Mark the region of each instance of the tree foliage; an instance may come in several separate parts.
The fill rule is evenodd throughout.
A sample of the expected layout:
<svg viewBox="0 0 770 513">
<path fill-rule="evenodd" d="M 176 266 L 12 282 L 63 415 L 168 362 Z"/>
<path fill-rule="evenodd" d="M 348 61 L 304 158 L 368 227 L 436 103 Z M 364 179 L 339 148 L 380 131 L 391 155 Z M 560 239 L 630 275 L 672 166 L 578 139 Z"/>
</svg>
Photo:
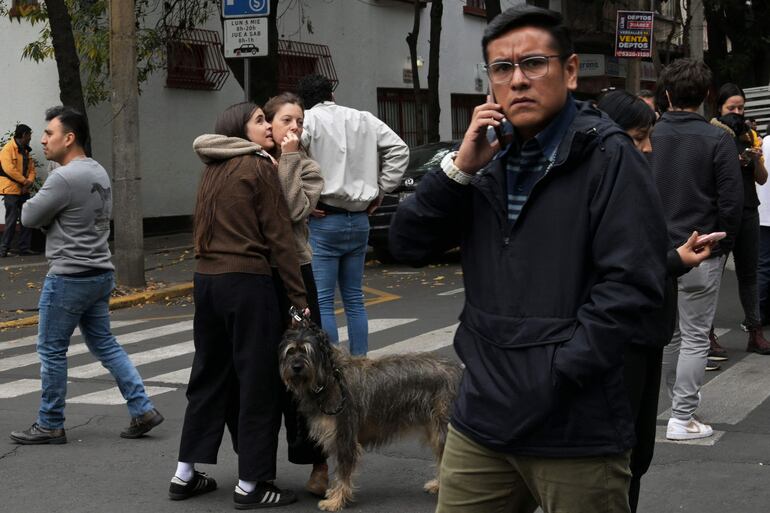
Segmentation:
<svg viewBox="0 0 770 513">
<path fill-rule="evenodd" d="M 201 25 L 216 11 L 217 4 L 216 0 L 136 0 L 137 40 L 137 63 L 139 83 L 143 83 L 155 71 L 165 66 L 167 43 L 184 31 Z M 109 22 L 107 12 L 109 2 L 105 0 L 64 0 L 71 18 L 73 35 L 84 78 L 83 95 L 87 104 L 94 105 L 107 99 L 109 95 L 108 81 L 109 75 Z M 41 27 L 37 39 L 28 43 L 23 50 L 23 57 L 38 62 L 54 58 L 54 50 L 51 34 L 51 27 L 46 4 L 41 2 L 41 8 L 25 16 L 24 20 Z M 9 15 L 9 0 L 0 0 L 0 16 Z"/>
</svg>

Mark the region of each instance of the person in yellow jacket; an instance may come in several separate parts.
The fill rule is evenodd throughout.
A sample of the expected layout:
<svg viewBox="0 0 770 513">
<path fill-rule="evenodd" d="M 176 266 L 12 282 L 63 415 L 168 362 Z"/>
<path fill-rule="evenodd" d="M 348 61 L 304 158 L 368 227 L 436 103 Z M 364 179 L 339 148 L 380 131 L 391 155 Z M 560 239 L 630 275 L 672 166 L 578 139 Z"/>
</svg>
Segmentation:
<svg viewBox="0 0 770 513">
<path fill-rule="evenodd" d="M 22 206 L 30 198 L 29 189 L 36 177 L 34 161 L 31 157 L 30 143 L 32 131 L 30 127 L 20 123 L 15 130 L 13 139 L 6 144 L 0 151 L 0 193 L 3 197 L 5 209 L 5 226 L 0 243 L 0 259 L 7 256 L 16 231 L 17 223 L 21 226 L 19 245 L 19 255 L 25 255 L 38 254 L 31 250 L 31 231 L 20 223 Z"/>
</svg>

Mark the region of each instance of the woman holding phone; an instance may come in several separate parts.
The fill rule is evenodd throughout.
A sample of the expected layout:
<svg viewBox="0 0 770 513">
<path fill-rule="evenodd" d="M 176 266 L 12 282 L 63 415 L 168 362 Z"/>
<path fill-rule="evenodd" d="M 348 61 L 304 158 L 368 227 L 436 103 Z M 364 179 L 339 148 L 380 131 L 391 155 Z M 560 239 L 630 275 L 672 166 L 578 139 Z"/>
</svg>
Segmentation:
<svg viewBox="0 0 770 513">
<path fill-rule="evenodd" d="M 740 300 L 744 313 L 744 319 L 740 326 L 749 333 L 746 351 L 765 355 L 770 354 L 770 342 L 764 338 L 760 316 L 757 277 L 759 250 L 759 201 L 756 189 L 756 184 L 762 185 L 767 181 L 768 175 L 762 156 L 762 148 L 756 148 L 752 136 L 744 120 L 745 94 L 740 87 L 732 83 L 727 83 L 720 88 L 717 97 L 717 107 L 720 115 L 711 122 L 728 131 L 735 139 L 741 168 L 744 191 L 744 206 L 733 249 L 733 253 Z M 727 360 L 727 352 L 718 343 L 714 335 L 711 341 L 710 357 Z"/>
</svg>

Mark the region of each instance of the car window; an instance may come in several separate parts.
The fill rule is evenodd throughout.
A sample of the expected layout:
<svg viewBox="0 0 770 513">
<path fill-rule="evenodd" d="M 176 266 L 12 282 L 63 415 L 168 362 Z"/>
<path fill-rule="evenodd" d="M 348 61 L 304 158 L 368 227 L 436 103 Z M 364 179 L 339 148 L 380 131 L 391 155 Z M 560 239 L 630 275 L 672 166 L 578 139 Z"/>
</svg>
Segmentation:
<svg viewBox="0 0 770 513">
<path fill-rule="evenodd" d="M 410 155 L 410 161 L 407 169 L 411 172 L 424 173 L 439 166 L 442 159 L 451 149 L 450 145 L 438 147 L 420 147 L 412 149 Z"/>
</svg>

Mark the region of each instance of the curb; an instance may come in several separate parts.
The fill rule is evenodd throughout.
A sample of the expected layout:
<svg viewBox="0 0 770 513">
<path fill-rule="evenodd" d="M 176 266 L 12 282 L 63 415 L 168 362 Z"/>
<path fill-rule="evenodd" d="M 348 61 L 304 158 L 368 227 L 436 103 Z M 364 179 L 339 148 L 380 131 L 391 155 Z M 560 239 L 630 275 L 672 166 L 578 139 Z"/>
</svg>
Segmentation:
<svg viewBox="0 0 770 513">
<path fill-rule="evenodd" d="M 115 310 L 125 308 L 147 303 L 156 302 L 186 295 L 192 292 L 193 288 L 193 282 L 189 282 L 145 292 L 141 292 L 120 297 L 111 298 L 109 302 L 109 310 Z M 0 329 L 16 328 L 37 325 L 39 316 L 35 315 L 23 318 L 0 322 Z"/>
</svg>

